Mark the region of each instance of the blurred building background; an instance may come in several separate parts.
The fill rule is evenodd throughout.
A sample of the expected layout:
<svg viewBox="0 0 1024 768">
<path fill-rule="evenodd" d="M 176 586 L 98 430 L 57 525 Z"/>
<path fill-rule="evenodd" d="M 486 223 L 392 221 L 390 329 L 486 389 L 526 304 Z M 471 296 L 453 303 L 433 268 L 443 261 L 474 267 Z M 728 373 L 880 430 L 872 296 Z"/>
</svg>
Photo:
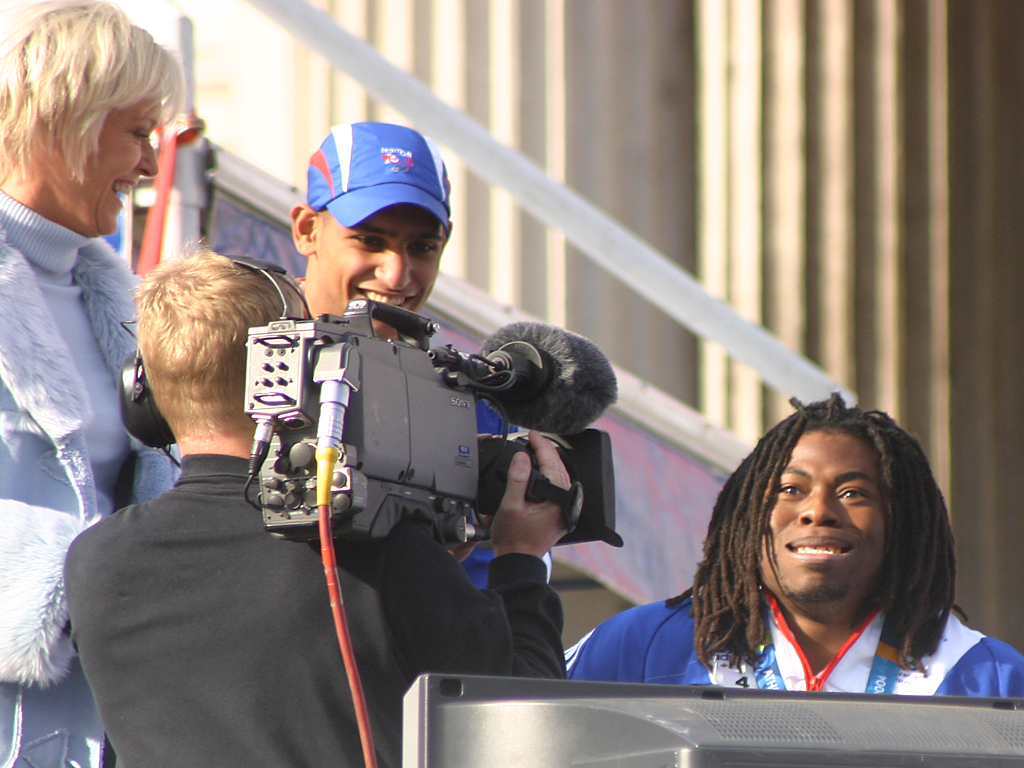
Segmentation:
<svg viewBox="0 0 1024 768">
<path fill-rule="evenodd" d="M 859 396 L 861 406 L 887 410 L 922 440 L 949 502 L 957 537 L 960 570 L 958 600 L 976 627 L 1024 648 L 1024 518 L 1015 507 L 1024 494 L 1024 415 L 1018 379 L 1024 369 L 1022 132 L 1024 118 L 1024 2 L 1004 0 L 309 0 L 442 98 L 623 223 L 755 323 L 761 324 Z M 456 229 L 441 268 L 506 304 L 589 336 L 619 365 L 751 444 L 764 428 L 790 412 L 789 393 L 775 391 L 712 342 L 703 341 L 576 251 L 562 236 L 521 210 L 506 191 L 490 187 L 458 161 L 459 147 L 449 147 Z M 304 190 L 307 159 L 332 124 L 369 119 L 409 123 L 397 109 L 371 100 L 363 89 L 244 0 L 173 0 L 194 23 L 196 104 L 211 140 L 287 183 Z"/>
</svg>

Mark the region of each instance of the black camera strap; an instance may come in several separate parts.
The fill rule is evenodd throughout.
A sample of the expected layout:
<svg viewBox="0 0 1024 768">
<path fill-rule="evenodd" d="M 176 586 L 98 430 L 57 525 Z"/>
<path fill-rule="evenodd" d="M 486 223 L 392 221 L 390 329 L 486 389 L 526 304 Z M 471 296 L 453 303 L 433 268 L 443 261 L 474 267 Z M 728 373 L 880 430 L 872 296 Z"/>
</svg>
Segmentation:
<svg viewBox="0 0 1024 768">
<path fill-rule="evenodd" d="M 575 529 L 580 517 L 583 500 L 583 488 L 581 483 L 577 481 L 567 490 L 555 485 L 544 475 L 536 470 L 532 470 L 527 486 L 525 494 L 526 499 L 533 502 L 551 501 L 562 508 L 568 533 L 572 533 Z"/>
</svg>

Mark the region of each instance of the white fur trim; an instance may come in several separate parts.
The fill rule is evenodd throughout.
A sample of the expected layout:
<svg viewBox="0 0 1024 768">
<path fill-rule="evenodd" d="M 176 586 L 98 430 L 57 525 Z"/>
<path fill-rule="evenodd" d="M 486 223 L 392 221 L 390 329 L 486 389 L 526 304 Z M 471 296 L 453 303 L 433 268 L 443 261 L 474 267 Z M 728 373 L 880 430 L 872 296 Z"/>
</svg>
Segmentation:
<svg viewBox="0 0 1024 768">
<path fill-rule="evenodd" d="M 0 500 L 0 527 L 5 533 L 0 539 L 0 562 L 4 566 L 0 581 L 0 671 L 0 682 L 37 683 L 44 686 L 59 680 L 66 672 L 74 652 L 70 639 L 65 633 L 67 614 L 63 576 L 64 558 L 71 541 L 84 527 L 74 516 L 9 500 Z"/>
</svg>

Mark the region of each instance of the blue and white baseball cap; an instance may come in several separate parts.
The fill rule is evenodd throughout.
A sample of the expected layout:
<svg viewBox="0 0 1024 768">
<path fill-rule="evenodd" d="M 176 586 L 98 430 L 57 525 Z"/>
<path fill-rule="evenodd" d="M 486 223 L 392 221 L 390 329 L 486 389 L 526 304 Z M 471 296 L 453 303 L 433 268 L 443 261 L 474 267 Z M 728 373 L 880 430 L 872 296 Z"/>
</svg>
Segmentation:
<svg viewBox="0 0 1024 768">
<path fill-rule="evenodd" d="M 420 206 L 436 216 L 447 232 L 450 224 L 450 185 L 438 145 L 434 141 L 407 127 L 386 123 L 363 122 L 335 126 L 311 158 L 307 173 L 308 185 L 307 202 L 315 210 L 328 209 L 342 226 L 352 227 L 386 207 L 404 203 Z"/>
</svg>

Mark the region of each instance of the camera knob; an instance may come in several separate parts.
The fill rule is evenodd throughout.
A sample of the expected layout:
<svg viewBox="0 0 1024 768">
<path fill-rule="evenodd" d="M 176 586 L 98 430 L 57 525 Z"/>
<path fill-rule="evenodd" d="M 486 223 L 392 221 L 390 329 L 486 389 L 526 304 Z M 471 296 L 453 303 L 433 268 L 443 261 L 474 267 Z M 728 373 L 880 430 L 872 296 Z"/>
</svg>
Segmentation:
<svg viewBox="0 0 1024 768">
<path fill-rule="evenodd" d="M 458 512 L 457 501 L 447 497 L 439 496 L 434 498 L 434 503 L 435 511 L 440 514 L 452 514 Z"/>
<path fill-rule="evenodd" d="M 335 514 L 342 514 L 346 512 L 351 508 L 352 504 L 350 495 L 346 493 L 338 493 L 333 495 L 331 503 L 332 513 Z"/>
<path fill-rule="evenodd" d="M 293 445 L 289 452 L 289 459 L 292 466 L 297 469 L 301 469 L 310 466 L 313 462 L 315 458 L 315 450 L 313 446 L 305 442 L 300 442 Z"/>
</svg>

